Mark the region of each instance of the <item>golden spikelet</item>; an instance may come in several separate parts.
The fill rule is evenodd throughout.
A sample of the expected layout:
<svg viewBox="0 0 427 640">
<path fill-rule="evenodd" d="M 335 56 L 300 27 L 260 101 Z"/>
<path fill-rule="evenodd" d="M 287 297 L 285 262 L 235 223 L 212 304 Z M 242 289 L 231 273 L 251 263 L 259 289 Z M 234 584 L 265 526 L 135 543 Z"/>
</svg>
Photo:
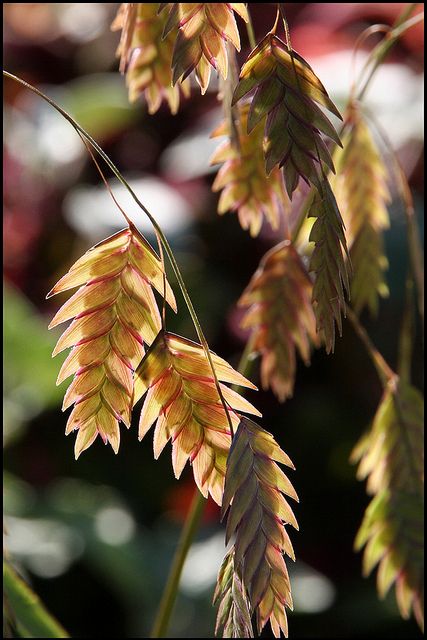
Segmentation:
<svg viewBox="0 0 427 640">
<path fill-rule="evenodd" d="M 121 35 L 119 45 L 116 53 L 120 58 L 120 63 L 119 68 L 121 73 L 125 73 L 129 60 L 132 48 L 132 42 L 135 26 L 138 3 L 122 3 L 119 8 L 118 12 L 111 26 L 111 31 L 121 30 Z"/>
<path fill-rule="evenodd" d="M 201 88 L 202 94 L 206 92 L 210 80 L 211 68 L 217 70 L 224 79 L 228 75 L 228 57 L 226 47 L 227 42 L 231 43 L 236 49 L 240 51 L 240 36 L 234 15 L 234 11 L 247 22 L 248 18 L 245 3 L 161 3 L 160 11 L 168 6 L 169 13 L 164 30 L 165 37 L 174 29 L 178 28 L 173 54 L 172 66 L 173 70 L 173 84 L 188 77 L 191 72 L 195 70 L 196 79 Z"/>
<path fill-rule="evenodd" d="M 334 352 L 335 336 L 335 322 L 341 336 L 342 328 L 341 313 L 345 313 L 344 289 L 349 292 L 348 268 L 343 256 L 348 254 L 344 230 L 344 224 L 337 206 L 335 197 L 326 179 L 322 184 L 323 194 L 317 191 L 310 209 L 309 216 L 317 218 L 310 232 L 309 240 L 315 243 L 314 249 L 310 260 L 309 271 L 313 271 L 315 276 L 312 299 L 316 319 L 317 329 L 325 343 L 327 353 Z"/>
<path fill-rule="evenodd" d="M 287 199 L 283 185 L 283 179 L 280 171 L 277 167 L 267 176 L 261 152 L 264 134 L 262 121 L 248 135 L 247 131 L 248 105 L 243 105 L 237 109 L 238 118 L 235 124 L 238 135 L 239 145 L 232 144 L 230 125 L 225 120 L 210 136 L 215 137 L 227 135 L 229 139 L 221 144 L 215 152 L 211 159 L 211 164 L 223 163 L 211 187 L 214 192 L 221 191 L 218 206 L 218 213 L 222 215 L 228 211 L 236 211 L 241 225 L 243 229 L 248 229 L 252 237 L 259 235 L 264 216 L 274 230 L 278 229 L 283 208 L 287 203 Z"/>
<path fill-rule="evenodd" d="M 389 218 L 386 205 L 390 202 L 390 195 L 386 183 L 388 174 L 374 140 L 359 108 L 354 104 L 349 113 L 348 121 L 350 129 L 343 139 L 344 148 L 337 150 L 334 159 L 337 169 L 337 175 L 334 179 L 333 184 L 347 230 L 347 237 L 353 269 L 353 278 L 351 288 L 351 301 L 357 315 L 367 306 L 373 315 L 377 314 L 379 301 L 378 296 L 384 297 L 389 294 L 384 275 L 389 263 L 385 255 L 383 233 L 389 226 Z"/>
<path fill-rule="evenodd" d="M 234 567 L 234 547 L 226 555 L 219 571 L 213 601 L 214 605 L 219 603 L 219 607 L 216 622 L 215 635 L 222 629 L 224 638 L 253 638 L 253 632 L 250 611 L 250 607 L 244 587 Z"/>
<path fill-rule="evenodd" d="M 67 423 L 66 434 L 78 429 L 75 447 L 76 458 L 93 443 L 98 434 L 117 453 L 120 440 L 119 422 L 123 421 L 129 428 L 133 385 L 133 372 L 144 354 L 144 343 L 152 344 L 160 328 L 160 317 L 152 287 L 163 293 L 163 272 L 162 265 L 151 247 L 134 226 L 130 226 L 98 244 L 82 256 L 58 282 L 47 297 L 78 287 L 78 291 L 61 307 L 50 324 L 50 328 L 74 318 L 57 343 L 53 355 L 73 346 L 58 375 L 57 385 L 73 374 L 75 376 L 64 397 L 63 410 L 75 404 Z M 176 310 L 173 293 L 167 283 L 166 295 L 168 303 Z"/>
<path fill-rule="evenodd" d="M 269 620 L 275 637 L 279 637 L 281 631 L 287 636 L 287 621 L 285 606 L 293 609 L 289 577 L 283 553 L 294 559 L 294 551 L 283 523 L 288 523 L 298 529 L 295 517 L 283 494 L 299 500 L 291 483 L 275 462 L 279 462 L 293 468 L 292 462 L 276 443 L 272 435 L 247 418 L 242 417 L 229 454 L 222 509 L 223 516 L 228 511 L 226 534 L 227 542 L 234 534 L 234 567 L 248 596 L 251 614 L 256 612 L 257 624 L 259 634 Z"/>
<path fill-rule="evenodd" d="M 187 461 L 191 461 L 196 485 L 206 498 L 209 492 L 218 505 L 222 502 L 223 489 L 227 457 L 231 442 L 231 434 L 228 419 L 216 387 L 209 362 L 203 349 L 200 345 L 173 334 L 161 331 L 142 361 L 135 374 L 134 404 L 148 391 L 142 409 L 139 425 L 139 439 L 143 438 L 155 421 L 154 444 L 154 454 L 157 459 L 167 442 L 172 439 L 172 460 L 175 476 L 179 477 Z M 239 416 L 235 411 L 243 411 L 257 415 L 261 415 L 247 400 L 220 382 L 225 382 L 255 388 L 253 384 L 236 371 L 224 360 L 212 353 L 212 359 L 224 400 L 230 408 L 229 415 L 234 428 L 239 424 Z"/>
<path fill-rule="evenodd" d="M 359 461 L 357 477 L 361 480 L 367 478 L 367 492 L 374 496 L 367 509 L 355 542 L 357 551 L 364 547 L 363 572 L 367 576 L 378 563 L 377 584 L 380 597 L 384 597 L 391 586 L 395 583 L 396 599 L 403 618 L 408 618 L 412 610 L 421 628 L 424 627 L 424 478 L 423 451 L 423 398 L 419 391 L 408 384 L 392 381 L 385 393 L 368 434 L 364 436 L 352 454 L 353 463 Z"/>
<path fill-rule="evenodd" d="M 126 64 L 120 63 L 122 72 L 126 71 L 126 82 L 129 89 L 129 102 L 134 102 L 143 94 L 147 103 L 149 113 L 153 114 L 157 112 L 163 101 L 167 102 L 172 114 L 176 114 L 179 108 L 181 94 L 188 98 L 190 91 L 190 84 L 187 80 L 172 87 L 172 61 L 173 47 L 176 36 L 176 29 L 172 31 L 163 39 L 163 32 L 166 22 L 166 14 L 158 15 L 159 3 L 137 3 L 131 38 L 125 55 L 124 50 L 124 44 L 120 43 L 118 53 L 121 57 L 125 56 Z M 122 28 L 124 33 L 127 24 L 125 20 L 127 13 L 122 4 L 112 26 L 113 30 Z"/>
<path fill-rule="evenodd" d="M 265 126 L 265 140 L 264 149 L 267 175 L 277 165 L 283 168 L 286 187 L 290 198 L 297 186 L 300 176 L 308 183 L 319 188 L 323 169 L 322 162 L 334 172 L 334 166 L 327 147 L 320 134 L 324 134 L 337 144 L 341 144 L 335 128 L 316 104 L 316 101 L 338 117 L 342 118 L 322 84 L 306 61 L 297 53 L 288 49 L 287 45 L 274 34 L 270 32 L 251 53 L 242 68 L 240 75 L 240 81 L 234 93 L 233 104 L 255 90 L 251 100 L 248 118 L 248 133 L 267 116 Z"/>
<path fill-rule="evenodd" d="M 296 348 L 305 362 L 309 365 L 311 344 L 317 344 L 316 322 L 311 303 L 312 282 L 298 253 L 290 241 L 286 240 L 267 252 L 239 301 L 238 305 L 248 308 L 242 322 L 242 327 L 252 329 L 253 349 L 261 355 L 261 381 L 264 389 L 271 388 L 281 402 L 293 394 L 296 364 Z"/>
</svg>

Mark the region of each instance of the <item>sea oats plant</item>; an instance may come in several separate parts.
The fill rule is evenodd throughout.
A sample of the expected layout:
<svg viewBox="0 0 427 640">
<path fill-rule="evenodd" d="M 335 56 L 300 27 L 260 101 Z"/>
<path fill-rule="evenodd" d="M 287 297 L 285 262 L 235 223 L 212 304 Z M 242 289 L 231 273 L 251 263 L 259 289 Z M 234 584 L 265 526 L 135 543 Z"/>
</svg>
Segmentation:
<svg viewBox="0 0 427 640">
<path fill-rule="evenodd" d="M 227 136 L 210 161 L 221 165 L 211 187 L 219 194 L 218 212 L 236 211 L 241 225 L 255 238 L 266 220 L 275 232 L 284 227 L 284 238 L 268 250 L 238 302 L 244 310 L 241 326 L 251 332 L 239 372 L 209 348 L 176 259 L 161 228 L 99 145 L 64 111 L 34 87 L 6 73 L 47 101 L 69 121 L 86 144 L 104 181 L 114 197 L 93 152 L 111 169 L 152 223 L 159 243 L 159 256 L 124 212 L 127 227 L 86 252 L 55 285 L 48 296 L 79 287 L 53 318 L 50 327 L 73 320 L 60 338 L 53 354 L 72 348 L 58 375 L 58 383 L 74 375 L 64 399 L 63 410 L 72 406 L 65 433 L 77 430 L 76 458 L 100 437 L 118 453 L 121 421 L 129 428 L 135 405 L 143 398 L 137 434 L 141 441 L 154 425 L 154 458 L 171 442 L 174 475 L 179 478 L 188 461 L 199 493 L 190 514 L 151 637 L 160 637 L 166 633 L 184 559 L 195 531 L 203 500 L 210 495 L 226 518 L 226 543 L 231 543 L 219 572 L 213 602 L 219 605 L 215 632 L 231 638 L 254 637 L 253 621 L 259 635 L 269 622 L 274 637 L 288 636 L 287 609 L 292 609 L 291 584 L 285 558 L 296 559 L 286 526 L 299 527 L 285 495 L 298 501 L 296 492 L 279 465 L 294 466 L 270 433 L 244 414 L 261 417 L 259 410 L 243 397 L 243 388 L 257 389 L 244 373 L 250 357 L 260 356 L 261 384 L 283 402 L 294 393 L 297 356 L 309 364 L 312 349 L 323 343 L 328 353 L 334 352 L 336 326 L 340 335 L 347 315 L 371 357 L 384 387 L 384 395 L 370 430 L 355 449 L 352 461 L 359 461 L 358 478 L 367 478 L 367 492 L 373 496 L 357 535 L 356 548 L 364 548 L 364 574 L 378 565 L 378 589 L 381 596 L 396 582 L 396 597 L 403 618 L 413 613 L 421 626 L 423 621 L 422 512 L 422 395 L 403 377 L 393 372 L 372 344 L 358 318 L 365 306 L 375 313 L 386 290 L 383 232 L 389 224 L 387 173 L 360 106 L 367 84 L 354 87 L 342 130 L 338 132 L 324 111 L 342 117 L 309 63 L 293 49 L 282 4 L 271 31 L 256 42 L 249 6 L 241 3 L 123 3 L 112 28 L 121 30 L 119 49 L 121 73 L 125 73 L 131 102 L 143 94 L 152 115 L 166 102 L 174 115 L 183 96 L 187 96 L 193 75 L 204 95 L 214 69 L 228 84 L 220 92 L 225 118 L 211 136 Z M 178 312 L 164 258 L 169 261 L 195 327 L 199 343 L 167 330 L 166 304 Z M 395 40 L 414 23 L 406 10 L 394 30 L 371 53 L 371 77 Z M 239 26 L 246 23 L 251 50 L 235 82 L 232 70 L 235 52 L 241 48 Z M 309 238 L 312 250 L 309 259 L 298 252 L 298 233 L 306 216 L 315 218 Z M 310 190 L 294 222 L 290 215 L 290 203 L 303 180 Z M 412 233 L 410 249 L 415 256 L 416 236 Z M 153 288 L 163 301 L 159 311 Z M 278 34 L 283 17 L 284 39 Z"/>
</svg>

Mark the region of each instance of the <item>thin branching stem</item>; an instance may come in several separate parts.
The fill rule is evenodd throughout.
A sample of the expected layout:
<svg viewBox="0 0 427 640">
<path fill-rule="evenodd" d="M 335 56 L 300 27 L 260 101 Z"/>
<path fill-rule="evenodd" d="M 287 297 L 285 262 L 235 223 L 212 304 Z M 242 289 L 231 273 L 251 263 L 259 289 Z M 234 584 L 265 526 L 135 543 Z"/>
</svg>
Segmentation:
<svg viewBox="0 0 427 640">
<path fill-rule="evenodd" d="M 228 406 L 224 398 L 216 373 L 210 353 L 209 347 L 180 270 L 172 250 L 168 241 L 161 228 L 154 217 L 139 199 L 126 180 L 109 157 L 92 137 L 64 110 L 51 99 L 38 89 L 20 78 L 4 70 L 3 75 L 24 86 L 47 102 L 67 120 L 79 134 L 81 134 L 92 146 L 102 158 L 117 178 L 129 192 L 133 199 L 147 216 L 161 241 L 172 267 L 201 344 L 204 350 L 213 374 L 215 385 L 225 411 L 229 425 L 231 433 L 233 433 L 233 429 Z"/>
</svg>

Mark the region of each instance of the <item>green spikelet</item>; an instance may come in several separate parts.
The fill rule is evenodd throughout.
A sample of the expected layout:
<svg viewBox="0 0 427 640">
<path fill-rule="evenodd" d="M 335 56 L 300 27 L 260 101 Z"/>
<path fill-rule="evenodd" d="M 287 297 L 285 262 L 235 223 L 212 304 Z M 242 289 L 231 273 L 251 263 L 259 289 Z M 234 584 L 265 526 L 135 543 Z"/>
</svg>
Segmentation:
<svg viewBox="0 0 427 640">
<path fill-rule="evenodd" d="M 333 185 L 346 227 L 351 260 L 353 268 L 353 276 L 351 288 L 351 299 L 354 310 L 358 315 L 367 306 L 373 315 L 377 314 L 379 301 L 378 296 L 384 297 L 388 295 L 388 289 L 385 279 L 385 272 L 389 264 L 385 255 L 383 233 L 389 226 L 387 206 L 391 198 L 386 184 L 387 171 L 368 127 L 358 107 L 354 105 L 350 110 L 349 119 L 350 129 L 343 139 L 344 148 L 336 150 L 334 157 L 338 175 L 333 179 Z"/>
<path fill-rule="evenodd" d="M 227 416 L 217 390 L 210 365 L 203 348 L 199 345 L 176 335 L 161 331 L 142 361 L 135 374 L 134 404 L 148 391 L 141 413 L 139 425 L 139 439 L 143 438 L 155 421 L 154 454 L 157 459 L 167 442 L 172 439 L 172 462 L 175 474 L 178 479 L 187 461 L 191 462 L 195 481 L 202 494 L 207 497 L 209 492 L 219 505 L 222 501 L 223 489 L 227 457 L 231 442 L 231 435 Z M 224 385 L 220 384 L 223 396 L 229 407 L 232 424 L 236 427 L 239 422 L 238 410 L 259 415 L 258 411 L 244 398 Z M 236 371 L 224 360 L 212 353 L 212 358 L 218 380 L 224 382 L 255 388 L 253 384 Z"/>
<path fill-rule="evenodd" d="M 391 586 L 395 583 L 397 601 L 402 617 L 408 618 L 412 610 L 421 628 L 424 628 L 424 538 L 423 533 L 424 507 L 423 434 L 423 398 L 417 389 L 407 384 L 392 382 L 386 391 L 376 414 L 370 431 L 357 446 L 352 455 L 352 462 L 360 461 L 357 475 L 360 480 L 367 478 L 367 492 L 374 496 L 367 509 L 355 542 L 357 551 L 364 547 L 363 572 L 367 576 L 378 563 L 377 584 L 380 597 L 384 597 Z"/>
<path fill-rule="evenodd" d="M 279 462 L 293 468 L 292 462 L 276 443 L 271 435 L 249 419 L 242 417 L 229 454 L 222 509 L 223 516 L 228 511 L 226 535 L 227 541 L 235 534 L 234 551 L 234 567 L 248 596 L 251 614 L 256 613 L 258 632 L 270 621 L 274 636 L 279 637 L 281 631 L 287 637 L 288 628 L 285 607 L 293 608 L 288 571 L 283 557 L 284 552 L 294 560 L 294 551 L 283 523 L 288 523 L 298 529 L 295 517 L 283 493 L 297 500 L 297 496 L 290 482 L 275 462 Z"/>
<path fill-rule="evenodd" d="M 214 605 L 219 603 L 219 607 L 216 622 L 215 634 L 216 636 L 222 628 L 223 634 L 223 638 L 253 638 L 253 632 L 249 605 L 243 584 L 234 568 L 234 549 L 231 549 L 226 555 L 219 571 L 213 601 Z"/>
<path fill-rule="evenodd" d="M 274 230 L 278 229 L 283 207 L 288 204 L 283 185 L 283 179 L 280 171 L 277 167 L 267 176 L 265 170 L 263 159 L 260 153 L 263 142 L 264 129 L 262 121 L 248 135 L 247 130 L 248 106 L 244 105 L 238 109 L 238 119 L 236 124 L 239 140 L 239 146 L 233 145 L 229 125 L 225 122 L 212 133 L 211 137 L 228 135 L 229 139 L 220 145 L 211 159 L 211 164 L 223 163 L 212 186 L 214 192 L 222 190 L 218 205 L 218 213 L 221 215 L 228 211 L 236 211 L 241 225 L 243 229 L 248 229 L 252 237 L 256 237 L 260 231 L 264 217 Z"/>
<path fill-rule="evenodd" d="M 344 289 L 349 293 L 349 283 L 347 266 L 343 255 L 348 256 L 346 241 L 344 233 L 344 224 L 337 206 L 335 198 L 328 182 L 324 179 L 323 186 L 323 194 L 317 192 L 310 209 L 309 216 L 317 218 L 310 232 L 309 240 L 315 243 L 314 249 L 310 260 L 309 271 L 313 271 L 315 275 L 312 298 L 318 331 L 323 339 L 328 353 L 333 352 L 335 341 L 335 323 L 337 324 L 340 336 L 342 332 L 341 313 L 345 313 Z"/>
<path fill-rule="evenodd" d="M 296 364 L 296 352 L 297 348 L 306 365 L 310 360 L 311 343 L 317 344 L 316 322 L 311 303 L 312 289 L 312 282 L 298 253 L 289 241 L 284 241 L 268 252 L 263 258 L 258 269 L 238 302 L 239 306 L 249 307 L 242 321 L 242 328 L 252 328 L 254 351 L 261 353 L 261 379 L 263 388 L 271 388 L 281 402 L 293 394 Z"/>
<path fill-rule="evenodd" d="M 178 28 L 178 34 L 175 41 L 172 64 L 174 85 L 178 80 L 184 80 L 194 70 L 203 95 L 206 91 L 210 80 L 211 68 L 217 70 L 224 79 L 228 75 L 228 59 L 226 47 L 227 42 L 231 43 L 236 49 L 240 51 L 240 39 L 234 13 L 240 15 L 246 22 L 248 19 L 246 5 L 241 3 L 163 3 L 159 5 L 161 11 L 168 6 L 169 12 L 163 34 L 165 38 L 172 29 Z"/>
<path fill-rule="evenodd" d="M 163 293 L 163 271 L 161 263 L 151 247 L 135 227 L 131 225 L 95 246 L 82 256 L 58 282 L 47 297 L 78 287 L 78 291 L 61 307 L 50 324 L 50 328 L 74 318 L 57 343 L 53 355 L 73 346 L 58 375 L 57 385 L 73 374 L 75 376 L 64 397 L 63 410 L 75 404 L 67 423 L 66 434 L 78 429 L 75 447 L 76 458 L 93 443 L 98 435 L 117 453 L 120 439 L 119 422 L 123 421 L 129 428 L 133 382 L 133 373 L 144 353 L 144 342 L 151 345 L 160 329 L 160 317 L 152 287 Z M 165 296 L 170 305 L 176 310 L 175 299 L 168 283 Z"/>
<path fill-rule="evenodd" d="M 136 15 L 132 28 L 132 33 L 128 50 L 125 57 L 126 61 L 120 65 L 126 70 L 126 82 L 129 89 L 129 102 L 134 102 L 143 94 L 150 114 L 157 112 L 163 101 L 167 102 L 172 114 L 176 114 L 179 108 L 181 94 L 187 97 L 191 94 L 189 80 L 172 86 L 172 61 L 173 47 L 176 36 L 176 29 L 170 32 L 166 38 L 162 38 L 163 31 L 166 23 L 166 14 L 158 15 L 159 3 L 136 3 Z M 125 30 L 127 10 L 125 5 L 121 5 L 117 16 L 112 26 L 113 30 L 121 29 Z M 117 54 L 123 56 L 125 45 L 121 42 Z"/>
<path fill-rule="evenodd" d="M 269 33 L 251 53 L 242 68 L 240 75 L 240 81 L 234 93 L 233 104 L 255 90 L 251 100 L 248 118 L 248 133 L 267 116 L 265 127 L 265 140 L 264 149 L 267 175 L 277 165 L 283 168 L 286 187 L 290 198 L 297 186 L 300 177 L 319 188 L 323 171 L 322 162 L 334 172 L 334 167 L 329 151 L 320 134 L 326 135 L 336 143 L 341 144 L 335 128 L 315 103 L 321 104 L 338 117 L 342 118 L 322 84 L 306 61 L 294 51 L 290 52 L 286 44 L 273 33 Z"/>
</svg>

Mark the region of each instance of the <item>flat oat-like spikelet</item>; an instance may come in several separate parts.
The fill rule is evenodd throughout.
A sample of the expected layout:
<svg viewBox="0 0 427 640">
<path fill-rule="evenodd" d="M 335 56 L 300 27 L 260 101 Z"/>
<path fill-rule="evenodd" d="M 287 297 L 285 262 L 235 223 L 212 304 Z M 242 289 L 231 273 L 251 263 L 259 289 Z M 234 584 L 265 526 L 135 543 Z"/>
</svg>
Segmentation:
<svg viewBox="0 0 427 640">
<path fill-rule="evenodd" d="M 208 87 L 212 67 L 220 73 L 223 78 L 227 78 L 228 70 L 228 57 L 226 47 L 227 42 L 231 43 L 236 49 L 240 51 L 240 36 L 234 15 L 234 11 L 247 22 L 248 18 L 246 5 L 242 3 L 162 3 L 159 11 L 167 7 L 169 12 L 164 31 L 165 38 L 173 28 L 179 28 L 175 43 L 172 63 L 174 84 L 179 80 L 184 80 L 195 69 L 196 79 L 204 95 Z"/>
<path fill-rule="evenodd" d="M 143 94 L 147 102 L 149 114 L 153 114 L 158 111 L 163 101 L 166 100 L 172 114 L 176 114 L 179 108 L 181 92 L 187 98 L 190 93 L 190 85 L 188 80 L 172 86 L 172 61 L 173 47 L 176 36 L 176 29 L 172 31 L 163 39 L 163 32 L 166 22 L 166 14 L 158 15 L 159 3 L 136 3 L 136 17 L 134 22 L 129 46 L 123 73 L 126 69 L 126 82 L 129 89 L 129 102 L 134 102 Z M 126 25 L 125 18 L 127 14 L 122 4 L 112 26 L 112 30 L 124 29 Z M 123 46 L 121 41 L 117 54 L 123 54 Z"/>
<path fill-rule="evenodd" d="M 234 92 L 233 105 L 251 92 L 255 91 L 251 101 L 248 119 L 248 133 L 266 116 L 264 150 L 267 175 L 277 165 L 283 168 L 286 187 L 290 198 L 297 186 L 300 176 L 309 184 L 319 187 L 322 173 L 322 162 L 334 172 L 334 166 L 328 149 L 322 138 L 321 133 L 340 145 L 340 139 L 334 127 L 316 103 L 320 104 L 341 119 L 341 117 L 322 84 L 306 61 L 294 51 L 290 52 L 286 44 L 273 33 L 269 33 L 250 54 L 241 70 L 239 83 Z"/>
<path fill-rule="evenodd" d="M 50 328 L 74 318 L 57 343 L 53 355 L 73 346 L 58 375 L 57 385 L 73 374 L 75 376 L 64 397 L 63 410 L 75 404 L 67 423 L 66 434 L 78 429 L 75 447 L 76 458 L 91 445 L 99 434 L 105 443 L 109 442 L 117 454 L 120 440 L 119 422 L 123 421 L 129 428 L 133 382 L 133 372 L 144 354 L 144 342 L 151 345 L 160 329 L 160 316 L 151 286 L 163 294 L 163 271 L 161 263 L 151 247 L 135 227 L 131 225 L 95 246 L 82 256 L 58 282 L 47 297 L 78 287 L 78 291 L 61 307 L 50 324 Z M 173 293 L 167 283 L 166 295 L 168 303 L 176 310 Z"/>
<path fill-rule="evenodd" d="M 347 230 L 346 234 L 353 268 L 353 275 L 351 287 L 351 301 L 357 315 L 367 306 L 374 316 L 378 312 L 378 297 L 389 295 L 384 275 L 389 263 L 385 255 L 383 233 L 389 226 L 389 219 L 387 205 L 390 201 L 390 195 L 387 186 L 387 171 L 377 147 L 366 123 L 358 107 L 352 106 L 349 117 L 350 129 L 343 139 L 343 149 L 337 149 L 334 158 L 337 169 L 337 174 L 332 181 Z"/>
<path fill-rule="evenodd" d="M 267 176 L 261 151 L 263 142 L 264 130 L 262 121 L 248 135 L 247 131 L 248 105 L 244 105 L 238 108 L 238 120 L 236 124 L 239 140 L 239 148 L 232 143 L 229 123 L 225 121 L 210 136 L 215 137 L 227 135 L 229 139 L 221 144 L 215 152 L 211 159 L 211 164 L 223 163 L 214 181 L 211 189 L 215 192 L 222 190 L 218 204 L 218 213 L 222 215 L 228 211 L 236 211 L 241 225 L 243 229 L 248 229 L 252 237 L 258 236 L 265 216 L 274 231 L 278 229 L 283 207 L 287 200 L 281 173 L 277 167 Z"/>
<path fill-rule="evenodd" d="M 421 629 L 424 626 L 424 523 L 423 398 L 419 391 L 406 383 L 392 383 L 386 391 L 368 434 L 364 436 L 352 454 L 352 462 L 360 461 L 357 475 L 360 480 L 367 478 L 367 492 L 374 496 L 366 510 L 362 524 L 356 538 L 355 545 L 358 550 L 364 547 L 363 572 L 367 576 L 378 563 L 377 583 L 379 595 L 383 598 L 394 582 L 397 601 L 402 617 L 409 618 L 412 609 Z"/>
<path fill-rule="evenodd" d="M 217 583 L 213 600 L 214 605 L 219 603 L 215 632 L 216 636 L 222 628 L 224 638 L 254 638 L 253 633 L 250 610 L 250 606 L 242 582 L 234 568 L 234 547 L 227 554 L 224 559 L 218 574 Z"/>
<path fill-rule="evenodd" d="M 203 349 L 200 345 L 168 332 L 161 331 L 135 372 L 134 404 L 148 391 L 142 409 L 139 425 L 139 440 L 143 438 L 155 422 L 154 443 L 154 453 L 156 460 L 168 441 L 172 439 L 172 461 L 175 475 L 178 479 L 188 459 L 191 463 L 196 484 L 206 498 L 209 493 L 220 506 L 222 499 L 227 457 L 231 442 L 230 428 L 227 416 L 217 390 L 209 362 Z M 236 411 L 242 411 L 257 415 L 261 415 L 249 402 L 220 382 L 225 382 L 255 388 L 253 384 L 236 371 L 224 360 L 212 353 L 212 359 L 224 400 L 230 408 L 229 414 L 232 424 L 236 428 L 240 418 Z"/>
<path fill-rule="evenodd" d="M 335 322 L 341 336 L 342 330 L 341 312 L 345 312 L 344 288 L 349 293 L 348 269 L 344 257 L 344 253 L 348 258 L 348 253 L 344 231 L 344 224 L 337 206 L 335 198 L 328 182 L 324 180 L 323 185 L 323 194 L 317 191 L 310 209 L 309 216 L 317 218 L 310 232 L 309 240 L 315 243 L 314 249 L 310 260 L 309 271 L 313 271 L 315 275 L 312 299 L 316 318 L 317 330 L 322 336 L 328 353 L 334 350 L 335 338 Z"/>
<path fill-rule="evenodd" d="M 261 381 L 264 389 L 270 387 L 281 402 L 293 394 L 296 364 L 296 348 L 307 365 L 310 360 L 311 343 L 317 344 L 316 321 L 312 307 L 311 300 L 313 286 L 306 269 L 298 253 L 290 241 L 286 240 L 267 252 L 239 301 L 238 305 L 248 308 L 241 324 L 243 328 L 250 328 L 252 332 L 254 350 L 261 354 Z"/>
<path fill-rule="evenodd" d="M 294 559 L 294 551 L 283 523 L 288 523 L 298 529 L 295 517 L 283 494 L 298 500 L 293 486 L 275 462 L 294 468 L 289 458 L 279 447 L 272 436 L 248 418 L 242 417 L 229 454 L 222 510 L 223 516 L 229 509 L 226 533 L 227 542 L 234 534 L 234 567 L 248 596 L 251 614 L 255 612 L 259 634 L 269 620 L 275 637 L 279 637 L 281 631 L 287 636 L 287 621 L 285 606 L 293 609 L 289 577 L 283 553 Z"/>
</svg>

